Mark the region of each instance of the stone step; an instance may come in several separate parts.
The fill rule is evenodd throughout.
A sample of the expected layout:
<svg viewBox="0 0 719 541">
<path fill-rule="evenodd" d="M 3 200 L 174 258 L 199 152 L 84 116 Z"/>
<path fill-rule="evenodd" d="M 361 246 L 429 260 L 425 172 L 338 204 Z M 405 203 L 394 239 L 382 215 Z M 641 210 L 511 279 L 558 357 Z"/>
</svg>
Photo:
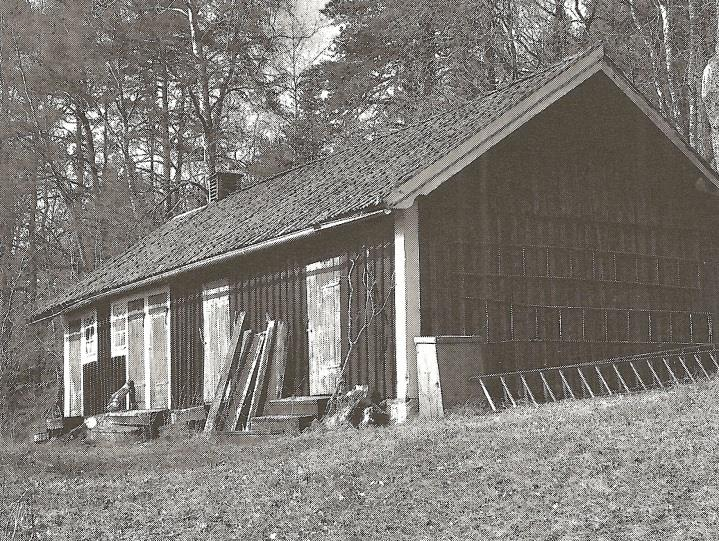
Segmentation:
<svg viewBox="0 0 719 541">
<path fill-rule="evenodd" d="M 99 425 L 88 432 L 88 438 L 93 441 L 99 443 L 134 443 L 148 440 L 152 436 L 149 432 L 149 427 L 127 426 L 118 426 Z"/>
<path fill-rule="evenodd" d="M 168 415 L 168 410 L 138 410 L 136 411 L 124 411 L 107 413 L 97 416 L 100 423 L 108 425 L 129 426 L 157 426 L 166 422 Z"/>
<path fill-rule="evenodd" d="M 305 416 L 310 415 L 319 418 L 323 417 L 330 395 L 322 395 L 320 396 L 304 396 L 270 400 L 266 403 L 263 413 L 268 416 L 299 415 Z"/>
<path fill-rule="evenodd" d="M 251 418 L 250 427 L 251 432 L 258 435 L 296 435 L 309 426 L 317 417 L 313 415 L 267 415 L 263 416 Z"/>
</svg>

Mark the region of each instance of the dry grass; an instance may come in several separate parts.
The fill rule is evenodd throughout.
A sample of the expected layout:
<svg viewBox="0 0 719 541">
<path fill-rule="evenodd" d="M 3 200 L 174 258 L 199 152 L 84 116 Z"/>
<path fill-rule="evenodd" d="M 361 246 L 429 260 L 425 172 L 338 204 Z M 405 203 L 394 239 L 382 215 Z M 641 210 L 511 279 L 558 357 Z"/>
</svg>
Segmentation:
<svg viewBox="0 0 719 541">
<path fill-rule="evenodd" d="M 0 451 L 1 512 L 10 516 L 12 502 L 25 502 L 24 537 L 63 539 L 521 539 L 531 540 L 715 539 L 719 526 L 719 381 L 697 386 L 683 386 L 670 391 L 522 409 L 487 417 L 463 411 L 441 422 L 419 423 L 385 429 L 316 431 L 301 436 L 247 445 L 206 443 L 202 438 L 162 439 L 150 444 L 111 448 L 77 443 L 38 447 L 20 446 Z"/>
</svg>

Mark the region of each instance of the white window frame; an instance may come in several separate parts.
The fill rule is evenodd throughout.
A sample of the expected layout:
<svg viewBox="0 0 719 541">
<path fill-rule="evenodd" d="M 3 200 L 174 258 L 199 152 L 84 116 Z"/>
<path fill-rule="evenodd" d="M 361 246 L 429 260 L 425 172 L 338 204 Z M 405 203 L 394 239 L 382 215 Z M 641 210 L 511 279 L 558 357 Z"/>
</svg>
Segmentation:
<svg viewBox="0 0 719 541">
<path fill-rule="evenodd" d="M 83 366 L 86 364 L 97 361 L 98 357 L 97 310 L 93 310 L 88 312 L 83 313 L 81 317 L 81 363 Z M 87 336 L 88 331 L 92 332 L 91 340 L 87 341 Z"/>
<path fill-rule="evenodd" d="M 123 356 L 127 357 L 128 347 L 128 300 L 121 300 L 112 303 L 110 315 L 110 331 L 111 353 L 111 357 Z M 123 344 L 116 344 L 116 337 L 120 335 L 123 337 Z M 124 328 L 120 330 L 116 329 L 116 325 L 121 322 L 124 323 Z M 119 315 L 115 314 L 120 311 Z"/>
</svg>

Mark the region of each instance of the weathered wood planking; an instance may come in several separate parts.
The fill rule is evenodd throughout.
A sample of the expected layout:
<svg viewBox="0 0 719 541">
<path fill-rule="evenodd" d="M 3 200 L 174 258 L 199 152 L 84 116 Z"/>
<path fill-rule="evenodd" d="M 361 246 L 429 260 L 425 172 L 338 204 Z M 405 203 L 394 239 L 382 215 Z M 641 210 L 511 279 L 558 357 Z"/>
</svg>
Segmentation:
<svg viewBox="0 0 719 541">
<path fill-rule="evenodd" d="M 276 335 L 276 327 L 277 323 L 274 321 L 269 321 L 265 333 L 265 338 L 260 359 L 248 415 L 249 423 L 253 417 L 261 415 L 267 398 L 268 384 L 267 371 L 272 358 Z"/>
<path fill-rule="evenodd" d="M 233 372 L 237 366 L 241 355 L 243 333 L 246 325 L 246 316 L 245 312 L 241 312 L 235 319 L 233 333 L 231 338 L 230 345 L 219 373 L 217 386 L 214 393 L 214 397 L 209 411 L 204 429 L 205 433 L 211 432 L 215 427 L 221 413 L 221 408 L 223 404 L 227 387 Z"/>
<path fill-rule="evenodd" d="M 204 348 L 203 380 L 204 398 L 205 403 L 211 403 L 215 397 L 215 393 L 220 379 L 226 355 L 230 348 L 231 334 L 229 292 L 229 285 L 227 280 L 223 279 L 204 284 L 202 293 L 203 299 L 203 326 Z"/>
<path fill-rule="evenodd" d="M 309 391 L 310 395 L 331 394 L 336 387 L 341 361 L 341 319 L 340 292 L 342 280 L 340 257 L 309 264 L 306 268 L 306 281 L 308 316 L 309 376 Z M 353 273 L 363 273 L 365 269 L 364 264 L 351 267 Z M 361 336 L 361 340 L 366 340 L 366 336 Z"/>
<path fill-rule="evenodd" d="M 247 359 L 240 371 L 237 382 L 236 395 L 235 399 L 231 404 L 228 413 L 228 421 L 225 426 L 225 430 L 241 430 L 245 428 L 249 414 L 253 391 L 265 339 L 265 333 L 259 333 L 252 336 L 252 343 L 248 354 Z"/>
<path fill-rule="evenodd" d="M 128 366 L 127 370 L 128 376 L 128 380 L 133 381 L 135 390 L 135 400 L 137 409 L 146 409 L 147 405 L 146 377 L 145 372 L 145 359 L 144 320 L 145 316 L 144 303 L 144 297 L 128 302 L 128 345 L 127 360 Z"/>
<path fill-rule="evenodd" d="M 169 343 L 168 304 L 169 299 L 167 293 L 159 293 L 148 298 L 148 316 L 150 320 L 149 331 L 149 351 L 150 356 L 149 363 L 150 368 L 149 375 L 149 408 L 169 408 L 169 390 L 170 386 L 168 364 L 170 352 L 168 348 Z"/>
<path fill-rule="evenodd" d="M 171 423 L 173 424 L 186 423 L 194 421 L 205 421 L 207 418 L 207 412 L 204 406 L 196 406 L 192 407 L 171 411 Z"/>
<path fill-rule="evenodd" d="M 695 189 L 696 173 L 628 104 L 597 81 L 585 89 L 572 94 L 473 164 L 420 202 L 420 223 L 423 335 L 480 335 L 486 337 L 486 358 L 504 370 L 554 365 L 567 361 L 602 358 L 688 344 L 710 342 L 711 319 L 719 318 L 717 287 L 717 237 L 716 201 Z M 581 110 L 595 128 L 587 134 L 569 120 Z M 588 106 L 601 95 L 613 112 L 610 116 Z M 603 384 L 598 375 L 587 373 L 588 384 L 596 388 Z M 620 376 L 609 374 L 611 384 Z"/>
<path fill-rule="evenodd" d="M 236 371 L 229 386 L 230 387 L 227 399 L 227 404 L 223 428 L 225 430 L 234 430 L 237 425 L 247 387 L 255 369 L 254 362 L 260 342 L 260 335 L 256 334 L 251 330 L 247 329 L 244 334 L 240 360 Z"/>
<path fill-rule="evenodd" d="M 244 389 L 240 388 L 239 379 L 242 373 L 243 368 L 252 360 L 250 357 L 254 333 L 248 329 L 243 333 L 242 344 L 236 366 L 229 380 L 223 401 L 224 404 L 218 424 L 218 429 L 227 429 L 232 420 L 230 418 L 234 419 L 235 411 L 232 406 L 235 402 L 238 395 L 242 393 Z"/>
<path fill-rule="evenodd" d="M 287 363 L 287 330 L 288 326 L 285 322 L 279 321 L 276 324 L 276 336 L 267 377 L 267 400 L 277 399 L 282 398 L 283 392 L 285 372 Z"/>
</svg>

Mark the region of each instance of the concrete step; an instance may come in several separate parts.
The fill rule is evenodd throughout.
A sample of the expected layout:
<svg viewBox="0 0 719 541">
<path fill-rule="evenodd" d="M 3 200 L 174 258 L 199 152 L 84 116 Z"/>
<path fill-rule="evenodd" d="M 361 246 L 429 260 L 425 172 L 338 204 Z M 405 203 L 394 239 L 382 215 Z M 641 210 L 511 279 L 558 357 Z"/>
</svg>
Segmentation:
<svg viewBox="0 0 719 541">
<path fill-rule="evenodd" d="M 310 415 L 320 419 L 324 415 L 325 409 L 330 398 L 328 394 L 318 396 L 308 396 L 292 397 L 270 400 L 266 403 L 263 413 L 268 416 L 299 415 Z"/>
<path fill-rule="evenodd" d="M 309 426 L 317 417 L 313 415 L 267 415 L 263 416 L 251 418 L 250 427 L 251 432 L 258 435 L 296 435 Z"/>
</svg>

